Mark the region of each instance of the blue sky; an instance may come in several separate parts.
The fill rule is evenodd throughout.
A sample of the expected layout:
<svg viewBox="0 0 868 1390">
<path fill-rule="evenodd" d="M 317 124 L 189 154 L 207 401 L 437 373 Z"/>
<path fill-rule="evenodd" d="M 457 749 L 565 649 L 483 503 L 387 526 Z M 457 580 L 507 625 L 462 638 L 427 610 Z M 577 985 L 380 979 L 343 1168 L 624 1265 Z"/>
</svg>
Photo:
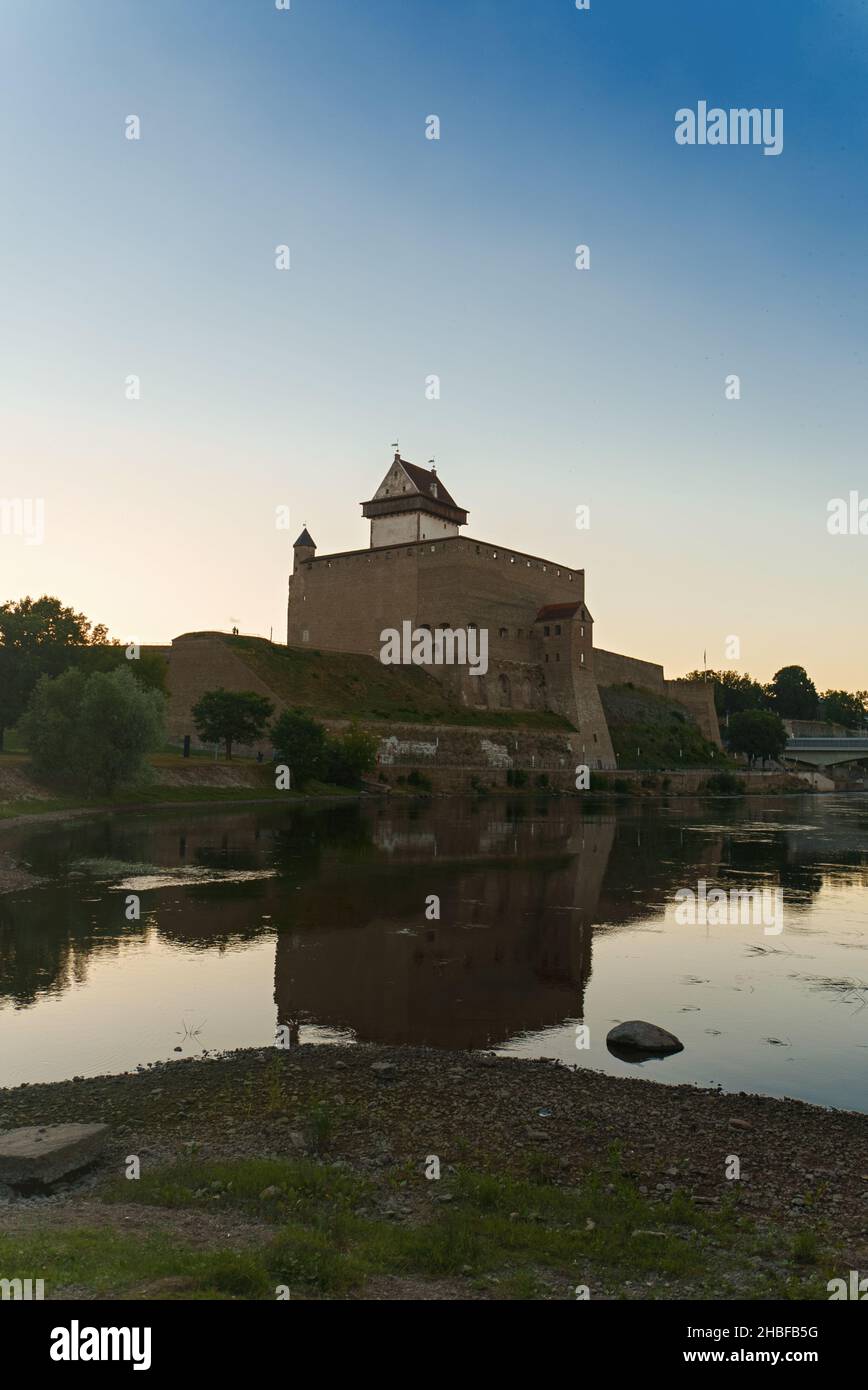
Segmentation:
<svg viewBox="0 0 868 1390">
<path fill-rule="evenodd" d="M 164 641 L 186 629 L 230 626 L 282 637 L 291 542 L 305 521 L 323 552 L 368 544 L 358 504 L 376 489 L 398 437 L 405 457 L 423 464 L 434 454 L 444 483 L 470 514 L 468 533 L 585 568 L 598 645 L 665 662 L 669 674 L 723 661 L 726 636 L 741 637 L 741 667 L 765 678 L 786 661 L 804 662 L 821 685 L 868 686 L 851 620 L 865 600 L 866 537 L 827 534 L 827 501 L 868 487 L 865 463 L 866 180 L 868 5 L 850 0 L 704 6 L 571 0 L 446 2 L 298 0 L 284 13 L 269 0 L 89 0 L 61 5 L 35 0 L 1 6 L 7 63 L 0 101 L 2 320 L 0 375 L 2 496 L 45 497 L 45 544 L 0 537 L 1 597 L 54 591 L 122 636 Z M 784 108 L 784 149 L 677 146 L 673 113 L 697 104 Z M 291 506 L 291 532 L 274 528 L 275 506 Z M 274 246 L 290 245 L 291 270 L 274 269 Z M 575 270 L 576 244 L 591 246 L 591 270 Z M 724 399 L 724 378 L 740 375 L 741 400 Z M 590 530 L 575 530 L 576 505 L 591 506 Z M 123 138 L 127 115 L 141 118 L 141 140 Z M 125 399 L 127 375 L 140 376 L 141 400 Z M 441 139 L 424 139 L 428 115 L 440 116 Z M 440 400 L 425 399 L 428 375 L 440 376 Z"/>
</svg>

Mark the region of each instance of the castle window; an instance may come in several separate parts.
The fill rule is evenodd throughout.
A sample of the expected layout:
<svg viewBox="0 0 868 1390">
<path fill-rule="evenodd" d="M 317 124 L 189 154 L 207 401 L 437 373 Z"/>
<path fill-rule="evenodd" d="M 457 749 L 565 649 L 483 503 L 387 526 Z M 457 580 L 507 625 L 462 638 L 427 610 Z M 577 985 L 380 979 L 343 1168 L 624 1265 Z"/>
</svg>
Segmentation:
<svg viewBox="0 0 868 1390">
<path fill-rule="evenodd" d="M 555 625 L 555 635 L 560 637 L 561 633 L 561 625 Z"/>
<path fill-rule="evenodd" d="M 556 576 L 559 577 L 560 577 L 560 572 L 559 568 L 556 572 Z"/>
<path fill-rule="evenodd" d="M 560 662 L 561 656 L 560 658 L 560 653 L 558 652 L 555 657 L 556 662 Z"/>
<path fill-rule="evenodd" d="M 305 629 L 302 632 L 302 641 L 306 643 L 309 639 L 309 630 Z"/>
<path fill-rule="evenodd" d="M 510 556 L 510 563 L 513 564 L 515 563 L 515 558 L 514 556 Z"/>
<path fill-rule="evenodd" d="M 517 629 L 516 635 L 519 639 L 523 637 L 523 630 L 521 629 Z"/>
<path fill-rule="evenodd" d="M 508 629 L 502 626 L 499 630 L 499 638 L 506 638 L 508 635 Z"/>
<path fill-rule="evenodd" d="M 430 549 L 432 553 L 435 551 L 435 547 L 433 544 L 430 548 Z"/>
<path fill-rule="evenodd" d="M 480 546 L 476 544 L 475 550 L 478 555 L 480 552 Z"/>
<path fill-rule="evenodd" d="M 573 575 L 568 573 L 567 577 L 569 581 L 572 581 L 573 577 Z"/>
<path fill-rule="evenodd" d="M 585 629 L 583 627 L 582 630 L 581 634 L 584 638 L 585 633 Z"/>
<path fill-rule="evenodd" d="M 580 658 L 580 662 L 583 666 L 585 659 L 585 654 L 581 652 Z"/>
<path fill-rule="evenodd" d="M 547 652 L 545 655 L 545 662 L 548 663 L 549 661 L 549 655 Z"/>
<path fill-rule="evenodd" d="M 528 568 L 531 567 L 531 561 L 528 560 L 526 563 Z"/>
<path fill-rule="evenodd" d="M 549 638 L 550 634 L 550 628 L 548 625 L 544 625 L 544 636 Z"/>
<path fill-rule="evenodd" d="M 497 557 L 497 552 L 495 551 L 492 552 L 492 556 L 495 560 Z"/>
</svg>

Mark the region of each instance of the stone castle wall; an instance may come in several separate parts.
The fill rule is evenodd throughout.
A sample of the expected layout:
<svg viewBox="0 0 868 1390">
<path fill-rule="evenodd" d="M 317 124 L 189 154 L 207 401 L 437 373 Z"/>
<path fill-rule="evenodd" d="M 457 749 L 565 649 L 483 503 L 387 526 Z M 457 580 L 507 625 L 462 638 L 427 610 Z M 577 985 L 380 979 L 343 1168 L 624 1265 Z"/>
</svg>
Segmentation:
<svg viewBox="0 0 868 1390">
<path fill-rule="evenodd" d="M 690 713 L 705 738 L 722 748 L 722 743 L 716 711 L 712 684 L 699 681 L 667 680 L 661 665 L 594 647 L 593 667 L 597 684 L 601 686 L 628 684 L 647 689 L 677 702 Z"/>
<path fill-rule="evenodd" d="M 665 694 L 683 706 L 693 717 L 705 738 L 722 748 L 722 743 L 718 719 L 714 699 L 714 688 L 711 682 L 676 680 L 666 680 L 665 685 Z"/>
<path fill-rule="evenodd" d="M 458 535 L 437 540 L 322 556 L 303 561 L 290 579 L 287 636 L 290 645 L 306 645 L 325 650 L 355 651 L 378 657 L 381 631 L 409 619 L 416 626 L 466 628 L 472 624 L 489 631 L 489 657 L 497 661 L 537 661 L 532 629 L 536 613 L 545 604 L 584 601 L 584 571 Z"/>
<path fill-rule="evenodd" d="M 660 664 L 622 655 L 595 646 L 594 653 L 594 672 L 598 684 L 604 686 L 630 683 L 663 694 L 665 685 L 664 670 Z"/>
<path fill-rule="evenodd" d="M 560 713 L 580 730 L 591 766 L 614 767 L 614 756 L 599 695 L 593 679 L 593 624 L 589 615 L 546 624 L 535 623 L 538 611 L 547 604 L 584 603 L 584 571 L 466 536 L 301 559 L 289 581 L 288 644 L 380 656 L 382 632 L 389 627 L 399 630 L 405 620 L 418 627 L 486 630 L 488 641 L 488 672 L 474 676 L 467 667 L 428 665 L 427 672 L 446 686 L 455 702 L 474 708 L 548 710 Z"/>
</svg>

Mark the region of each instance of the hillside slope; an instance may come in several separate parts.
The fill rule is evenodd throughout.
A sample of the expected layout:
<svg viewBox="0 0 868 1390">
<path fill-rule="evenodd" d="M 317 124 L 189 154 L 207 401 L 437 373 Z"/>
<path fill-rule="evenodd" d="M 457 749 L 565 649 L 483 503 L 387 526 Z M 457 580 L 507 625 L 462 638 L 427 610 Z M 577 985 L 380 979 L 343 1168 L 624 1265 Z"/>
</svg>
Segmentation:
<svg viewBox="0 0 868 1390">
<path fill-rule="evenodd" d="M 694 767 L 727 766 L 728 762 L 724 754 L 704 737 L 690 713 L 673 700 L 641 687 L 625 684 L 601 687 L 600 692 L 613 746 L 620 768 L 674 769 Z"/>
<path fill-rule="evenodd" d="M 453 703 L 438 682 L 424 671 L 415 666 L 386 666 L 366 655 L 309 650 L 273 644 L 264 639 L 240 636 L 224 638 L 231 650 L 282 702 L 320 718 L 410 723 L 453 724 L 483 727 L 519 727 L 535 729 L 571 729 L 567 719 L 546 711 L 497 710 L 474 708 Z"/>
</svg>

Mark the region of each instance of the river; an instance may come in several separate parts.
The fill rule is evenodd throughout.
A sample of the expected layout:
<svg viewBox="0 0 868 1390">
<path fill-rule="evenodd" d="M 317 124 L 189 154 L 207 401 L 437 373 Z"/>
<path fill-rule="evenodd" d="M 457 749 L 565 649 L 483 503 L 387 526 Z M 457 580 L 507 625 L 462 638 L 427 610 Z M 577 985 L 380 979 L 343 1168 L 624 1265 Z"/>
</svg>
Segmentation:
<svg viewBox="0 0 868 1390">
<path fill-rule="evenodd" d="M 0 896 L 0 1086 L 130 1070 L 150 1062 L 274 1042 L 278 1026 L 289 1043 L 336 1040 L 489 1049 L 512 1055 L 552 1057 L 612 1073 L 800 1098 L 827 1105 L 868 1111 L 868 797 L 861 795 L 746 799 L 605 799 L 588 795 L 584 799 L 374 800 L 327 806 L 186 808 L 29 826 L 2 832 L 0 845 L 39 878 L 31 887 Z M 684 922 L 675 894 L 716 887 L 781 891 L 781 931 L 751 920 Z M 659 1023 L 683 1040 L 682 1053 L 636 1063 L 611 1054 L 605 1038 L 614 1023 L 633 1017 Z"/>
</svg>

